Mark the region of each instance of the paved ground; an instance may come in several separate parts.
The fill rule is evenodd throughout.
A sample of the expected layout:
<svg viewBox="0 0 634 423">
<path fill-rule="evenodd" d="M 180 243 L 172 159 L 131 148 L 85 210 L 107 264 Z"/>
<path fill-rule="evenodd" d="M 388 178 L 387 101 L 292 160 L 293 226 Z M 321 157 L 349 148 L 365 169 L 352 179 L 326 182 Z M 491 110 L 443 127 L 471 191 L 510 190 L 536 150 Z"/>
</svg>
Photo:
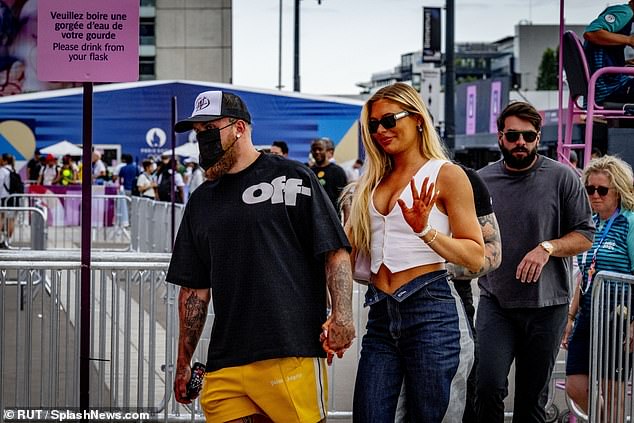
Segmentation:
<svg viewBox="0 0 634 423">
<path fill-rule="evenodd" d="M 60 348 L 58 357 L 51 357 L 51 340 L 47 326 L 49 321 L 43 316 L 51 316 L 53 306 L 49 296 L 40 292 L 34 293 L 34 301 L 30 311 L 33 324 L 31 328 L 31 343 L 25 348 L 26 325 L 25 327 L 27 309 L 21 309 L 20 297 L 24 294 L 16 287 L 5 287 L 1 297 L 5 319 L 2 329 L 3 335 L 1 392 L 3 406 L 20 406 L 27 397 L 37 401 L 55 396 L 61 401 L 74 390 L 74 380 L 72 371 L 61 365 L 74 349 L 74 335 L 71 328 L 61 326 L 56 335 L 61 339 L 68 339 Z M 355 317 L 359 334 L 351 348 L 342 360 L 336 360 L 330 371 L 330 404 L 329 409 L 344 414 L 352 409 L 352 398 L 356 369 L 356 364 L 360 350 L 359 342 L 367 319 L 367 310 L 362 309 L 364 287 L 355 284 L 355 310 L 360 310 Z M 58 372 L 49 372 L 48 365 L 31 368 L 29 372 L 33 387 L 29 393 L 23 390 L 19 375 L 24 374 L 27 363 L 51 363 Z M 39 388 L 47 386 L 48 377 L 55 373 L 60 374 L 58 388 L 54 393 L 49 390 Z M 566 409 L 563 391 L 554 389 L 554 403 L 560 411 Z M 511 410 L 514 391 L 512 374 L 509 383 L 509 397 L 506 402 L 507 410 Z M 108 396 L 108 386 L 97 386 L 93 384 L 91 388 L 91 395 L 99 392 Z M 351 418 L 335 416 L 329 420 L 340 422 L 350 422 Z M 555 376 L 562 379 L 563 364 L 559 362 L 557 370 L 561 372 Z M 62 309 L 58 319 L 62 322 L 67 320 Z M 160 322 L 166 316 L 156 316 Z M 91 380 L 98 380 L 93 373 Z M 560 360 L 565 359 L 562 353 Z M 476 294 L 478 288 L 474 285 Z"/>
<path fill-rule="evenodd" d="M 351 410 L 352 406 L 352 395 L 356 371 L 356 360 L 359 355 L 360 349 L 359 341 L 363 333 L 359 333 L 357 338 L 343 360 L 335 360 L 334 369 L 334 379 L 332 373 L 330 378 L 331 390 L 331 410 Z M 357 327 L 358 333 L 364 330 L 367 320 L 367 312 L 368 311 L 356 306 L 360 303 L 362 307 L 362 294 L 365 289 L 355 284 L 355 310 L 361 310 L 356 317 L 357 321 Z M 557 415 L 557 410 L 562 411 L 567 409 L 564 392 L 561 390 L 552 388 L 552 403 L 556 408 L 550 408 L 553 417 Z M 555 380 L 565 378 L 564 369 L 565 351 L 560 351 L 553 379 L 553 388 Z M 509 414 L 512 410 L 514 395 L 514 371 L 512 370 L 509 379 L 509 395 L 505 402 L 506 410 Z M 477 299 L 479 294 L 479 290 L 475 281 L 472 284 L 477 308 Z M 330 419 L 339 422 L 351 423 L 351 419 L 347 418 Z M 506 420 L 511 421 L 510 413 Z"/>
</svg>

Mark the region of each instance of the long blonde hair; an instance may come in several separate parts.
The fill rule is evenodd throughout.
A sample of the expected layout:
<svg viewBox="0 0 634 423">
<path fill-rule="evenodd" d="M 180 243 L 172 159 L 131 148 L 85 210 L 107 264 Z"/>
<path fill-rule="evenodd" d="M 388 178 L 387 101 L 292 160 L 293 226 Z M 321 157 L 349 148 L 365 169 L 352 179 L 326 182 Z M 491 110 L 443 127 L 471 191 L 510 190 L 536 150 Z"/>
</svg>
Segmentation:
<svg viewBox="0 0 634 423">
<path fill-rule="evenodd" d="M 348 186 L 344 195 L 352 195 L 352 201 L 349 218 L 346 227 L 351 244 L 356 250 L 369 253 L 370 245 L 370 230 L 369 207 L 372 192 L 384 176 L 392 170 L 394 164 L 391 156 L 386 153 L 373 141 L 368 128 L 368 123 L 372 105 L 379 100 L 387 100 L 398 104 L 412 115 L 419 115 L 422 119 L 422 130 L 419 134 L 418 144 L 421 155 L 428 159 L 447 159 L 447 153 L 432 123 L 431 116 L 421 100 L 418 92 L 409 85 L 402 83 L 396 83 L 379 90 L 366 102 L 361 111 L 361 128 L 363 145 L 366 152 L 366 158 L 362 174 L 357 182 L 352 186 Z"/>
<path fill-rule="evenodd" d="M 629 164 L 616 156 L 607 155 L 602 157 L 591 160 L 583 172 L 582 180 L 585 186 L 587 184 L 589 176 L 594 173 L 602 173 L 606 175 L 619 195 L 620 199 L 620 204 L 623 209 L 634 211 L 634 191 L 633 187 L 634 179 L 632 168 Z"/>
</svg>

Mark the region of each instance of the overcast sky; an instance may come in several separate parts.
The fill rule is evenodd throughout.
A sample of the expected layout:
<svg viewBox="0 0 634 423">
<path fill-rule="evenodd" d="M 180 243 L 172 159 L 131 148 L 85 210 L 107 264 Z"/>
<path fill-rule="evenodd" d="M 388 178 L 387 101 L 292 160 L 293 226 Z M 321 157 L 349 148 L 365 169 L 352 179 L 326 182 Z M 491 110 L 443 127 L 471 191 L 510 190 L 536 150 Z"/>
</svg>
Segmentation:
<svg viewBox="0 0 634 423">
<path fill-rule="evenodd" d="M 370 80 L 372 73 L 388 70 L 399 64 L 401 54 L 422 49 L 422 7 L 442 7 L 445 2 L 432 0 L 428 3 L 415 0 L 322 0 L 320 6 L 317 0 L 301 0 L 301 39 L 300 64 L 301 92 L 313 94 L 357 94 L 359 90 L 355 83 Z M 233 68 L 234 84 L 249 87 L 275 89 L 278 84 L 279 30 L 279 0 L 234 0 L 233 5 Z M 531 21 L 535 24 L 558 24 L 560 5 L 556 0 L 455 0 L 456 42 L 494 41 L 513 34 L 515 25 L 522 20 Z M 293 90 L 293 56 L 294 0 L 282 0 L 283 6 L 282 84 L 287 92 Z M 627 2 L 579 0 L 569 0 L 564 9 L 566 22 L 570 24 L 586 24 L 593 19 L 608 5 Z"/>
</svg>

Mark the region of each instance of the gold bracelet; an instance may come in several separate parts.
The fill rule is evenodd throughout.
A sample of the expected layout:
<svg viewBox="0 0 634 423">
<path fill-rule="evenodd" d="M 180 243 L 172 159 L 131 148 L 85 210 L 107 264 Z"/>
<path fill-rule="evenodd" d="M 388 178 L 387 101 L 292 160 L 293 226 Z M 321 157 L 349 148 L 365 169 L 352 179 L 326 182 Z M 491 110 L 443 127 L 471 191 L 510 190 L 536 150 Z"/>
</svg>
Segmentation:
<svg viewBox="0 0 634 423">
<path fill-rule="evenodd" d="M 438 234 L 438 230 L 434 228 L 434 234 L 432 238 L 429 242 L 425 241 L 425 242 L 427 245 L 431 245 L 436 239 Z"/>
<path fill-rule="evenodd" d="M 568 317 L 569 319 L 574 321 L 576 318 L 576 314 L 570 313 L 568 313 Z"/>
</svg>

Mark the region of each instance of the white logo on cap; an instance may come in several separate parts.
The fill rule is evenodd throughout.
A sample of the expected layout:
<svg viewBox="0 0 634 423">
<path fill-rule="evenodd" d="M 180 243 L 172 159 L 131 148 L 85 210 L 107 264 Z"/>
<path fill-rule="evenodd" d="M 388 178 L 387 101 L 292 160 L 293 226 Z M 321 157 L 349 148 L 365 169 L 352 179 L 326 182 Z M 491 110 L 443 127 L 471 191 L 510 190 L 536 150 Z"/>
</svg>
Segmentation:
<svg viewBox="0 0 634 423">
<path fill-rule="evenodd" d="M 606 14 L 604 18 L 606 22 L 610 23 L 614 23 L 616 20 L 615 16 L 611 14 Z"/>
<path fill-rule="evenodd" d="M 191 116 L 202 115 L 221 116 L 222 91 L 208 91 L 200 94 L 197 97 L 194 104 L 194 110 Z"/>
<path fill-rule="evenodd" d="M 202 110 L 209 106 L 210 102 L 208 98 L 207 97 L 203 97 L 196 100 L 195 112 Z"/>
<path fill-rule="evenodd" d="M 159 148 L 163 146 L 166 142 L 166 133 L 160 128 L 155 127 L 147 131 L 146 136 L 146 142 L 149 147 L 154 148 Z"/>
</svg>

